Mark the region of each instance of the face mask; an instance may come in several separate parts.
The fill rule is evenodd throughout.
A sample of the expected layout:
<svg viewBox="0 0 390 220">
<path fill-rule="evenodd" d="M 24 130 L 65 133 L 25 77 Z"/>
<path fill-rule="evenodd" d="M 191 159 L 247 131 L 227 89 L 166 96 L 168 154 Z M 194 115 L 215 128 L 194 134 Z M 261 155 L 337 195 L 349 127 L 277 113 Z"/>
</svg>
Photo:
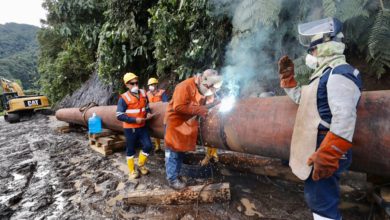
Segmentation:
<svg viewBox="0 0 390 220">
<path fill-rule="evenodd" d="M 138 93 L 139 88 L 137 86 L 133 86 L 135 87 L 132 87 L 131 92 L 134 93 Z"/>
<path fill-rule="evenodd" d="M 310 55 L 312 54 L 307 54 L 305 60 L 305 62 L 308 67 L 312 69 L 316 69 L 318 64 L 318 59 L 314 56 Z"/>
<path fill-rule="evenodd" d="M 155 89 L 155 87 L 153 86 L 149 86 L 149 91 L 154 91 Z"/>
</svg>

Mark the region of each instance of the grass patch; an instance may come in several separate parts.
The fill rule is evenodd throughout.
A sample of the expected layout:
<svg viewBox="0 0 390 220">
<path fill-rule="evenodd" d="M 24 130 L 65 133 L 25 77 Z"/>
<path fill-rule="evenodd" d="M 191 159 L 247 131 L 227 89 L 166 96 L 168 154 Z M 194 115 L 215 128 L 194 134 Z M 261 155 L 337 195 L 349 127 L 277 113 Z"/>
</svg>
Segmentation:
<svg viewBox="0 0 390 220">
<path fill-rule="evenodd" d="M 0 111 L 0 116 L 4 116 L 5 112 L 6 111 Z"/>
</svg>

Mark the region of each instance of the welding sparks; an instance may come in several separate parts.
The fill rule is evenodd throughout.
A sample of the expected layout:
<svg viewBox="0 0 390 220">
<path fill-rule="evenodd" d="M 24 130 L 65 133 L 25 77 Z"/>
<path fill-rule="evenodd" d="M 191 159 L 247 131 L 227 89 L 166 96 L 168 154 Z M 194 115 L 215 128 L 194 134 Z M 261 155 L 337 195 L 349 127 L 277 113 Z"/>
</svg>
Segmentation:
<svg viewBox="0 0 390 220">
<path fill-rule="evenodd" d="M 231 110 L 234 106 L 236 100 L 234 96 L 229 96 L 227 97 L 226 97 L 221 100 L 221 104 L 219 110 L 221 112 L 227 112 Z"/>
</svg>

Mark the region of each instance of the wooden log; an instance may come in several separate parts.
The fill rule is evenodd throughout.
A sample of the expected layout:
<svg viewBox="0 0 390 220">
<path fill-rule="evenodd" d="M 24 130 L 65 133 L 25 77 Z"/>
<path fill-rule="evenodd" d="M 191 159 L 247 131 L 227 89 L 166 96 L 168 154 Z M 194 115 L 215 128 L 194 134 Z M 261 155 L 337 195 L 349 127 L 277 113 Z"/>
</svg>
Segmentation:
<svg viewBox="0 0 390 220">
<path fill-rule="evenodd" d="M 201 203 L 209 203 L 230 201 L 231 197 L 230 190 L 230 183 L 217 183 L 215 184 L 190 186 L 185 189 L 181 191 L 178 191 L 171 189 L 143 190 L 130 192 L 125 195 L 124 199 L 127 203 L 141 205 L 158 204 L 171 205 L 184 204 L 197 203 L 198 201 Z"/>
<path fill-rule="evenodd" d="M 233 169 L 244 172 L 248 172 L 259 175 L 263 175 L 287 180 L 295 182 L 303 182 L 295 176 L 288 165 L 283 165 L 280 159 L 268 158 L 255 155 L 233 152 L 227 152 L 219 154 L 219 162 Z"/>
</svg>

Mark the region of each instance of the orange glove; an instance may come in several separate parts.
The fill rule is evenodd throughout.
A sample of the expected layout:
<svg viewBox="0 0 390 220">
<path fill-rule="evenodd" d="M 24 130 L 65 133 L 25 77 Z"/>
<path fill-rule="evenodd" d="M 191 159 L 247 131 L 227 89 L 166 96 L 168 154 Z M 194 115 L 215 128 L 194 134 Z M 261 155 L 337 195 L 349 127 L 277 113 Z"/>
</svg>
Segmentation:
<svg viewBox="0 0 390 220">
<path fill-rule="evenodd" d="M 336 135 L 331 132 L 328 132 L 317 151 L 308 159 L 307 164 L 310 165 L 314 165 L 312 177 L 315 182 L 323 178 L 327 178 L 333 175 L 333 174 L 339 167 L 339 161 L 343 154 L 344 154 L 352 147 L 352 143 Z"/>
<path fill-rule="evenodd" d="M 294 77 L 294 64 L 290 58 L 286 55 L 279 59 L 278 64 L 279 69 L 280 85 L 281 88 L 293 88 L 297 86 L 297 83 Z"/>
</svg>

